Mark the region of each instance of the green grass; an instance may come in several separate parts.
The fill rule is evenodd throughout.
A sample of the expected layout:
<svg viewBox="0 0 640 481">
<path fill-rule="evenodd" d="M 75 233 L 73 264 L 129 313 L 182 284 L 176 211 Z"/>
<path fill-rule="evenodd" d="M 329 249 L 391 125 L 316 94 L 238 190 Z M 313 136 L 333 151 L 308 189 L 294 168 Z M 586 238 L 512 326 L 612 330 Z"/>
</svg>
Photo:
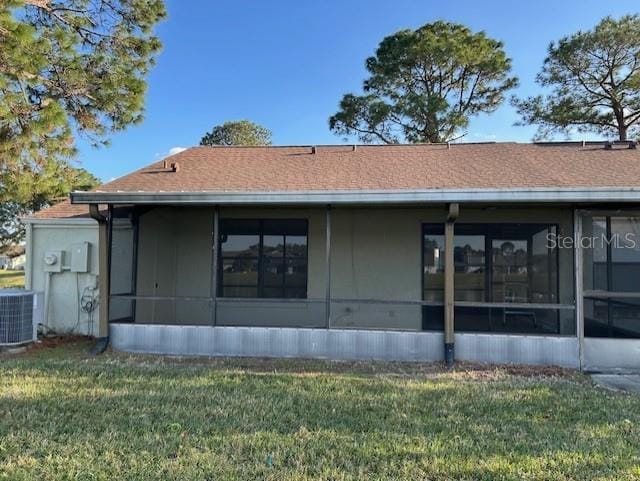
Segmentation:
<svg viewBox="0 0 640 481">
<path fill-rule="evenodd" d="M 24 287 L 25 283 L 25 276 L 24 271 L 20 271 L 0 270 L 0 288 L 9 288 Z"/>
<path fill-rule="evenodd" d="M 208 480 L 391 480 L 640 480 L 640 396 L 598 389 L 583 375 L 546 370 L 547 377 L 532 375 L 533 370 L 473 369 L 445 372 L 436 367 L 395 364 L 353 364 L 306 361 L 224 360 L 191 360 L 110 354 L 91 359 L 85 355 L 86 343 L 40 349 L 21 356 L 0 358 L 0 480 L 140 480 L 181 479 Z"/>
</svg>

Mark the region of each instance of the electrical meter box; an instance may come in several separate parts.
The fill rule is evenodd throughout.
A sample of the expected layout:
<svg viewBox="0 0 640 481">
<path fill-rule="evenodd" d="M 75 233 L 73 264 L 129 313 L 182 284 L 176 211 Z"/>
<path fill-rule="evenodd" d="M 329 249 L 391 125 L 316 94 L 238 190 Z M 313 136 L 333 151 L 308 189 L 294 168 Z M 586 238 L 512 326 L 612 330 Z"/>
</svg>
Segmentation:
<svg viewBox="0 0 640 481">
<path fill-rule="evenodd" d="M 62 272 L 63 256 L 63 251 L 46 251 L 43 256 L 44 272 Z"/>
<path fill-rule="evenodd" d="M 81 242 L 79 243 L 75 243 L 71 245 L 71 254 L 70 271 L 72 272 L 85 273 L 89 271 L 89 258 L 90 242 Z"/>
</svg>

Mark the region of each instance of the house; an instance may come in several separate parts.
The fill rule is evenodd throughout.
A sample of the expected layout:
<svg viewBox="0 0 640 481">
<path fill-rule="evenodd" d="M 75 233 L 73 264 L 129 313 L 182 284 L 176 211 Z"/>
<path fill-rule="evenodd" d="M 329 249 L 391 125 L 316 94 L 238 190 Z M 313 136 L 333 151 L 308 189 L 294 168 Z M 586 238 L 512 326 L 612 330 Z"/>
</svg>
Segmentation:
<svg viewBox="0 0 640 481">
<path fill-rule="evenodd" d="M 117 350 L 186 355 L 270 356 L 413 361 L 459 360 L 557 365 L 594 370 L 640 368 L 640 237 L 640 153 L 634 142 L 527 143 L 496 143 L 365 146 L 194 147 L 87 192 L 73 192 L 69 201 L 27 218 L 28 236 L 27 285 L 33 289 L 49 289 L 48 323 L 86 326 Z M 95 310 L 83 312 L 82 303 Z"/>
<path fill-rule="evenodd" d="M 24 270 L 26 262 L 26 257 L 24 253 L 11 258 L 9 264 L 8 269 L 13 270 Z"/>
<path fill-rule="evenodd" d="M 0 255 L 0 269 L 5 270 L 23 270 L 26 262 L 25 247 L 21 245 L 12 245 L 3 249 Z"/>
</svg>

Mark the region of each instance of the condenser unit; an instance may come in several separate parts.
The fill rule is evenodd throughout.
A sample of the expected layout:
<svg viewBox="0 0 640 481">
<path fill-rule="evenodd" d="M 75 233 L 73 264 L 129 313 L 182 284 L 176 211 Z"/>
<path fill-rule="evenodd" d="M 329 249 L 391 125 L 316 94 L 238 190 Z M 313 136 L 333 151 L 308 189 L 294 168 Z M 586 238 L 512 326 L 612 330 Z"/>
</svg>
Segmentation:
<svg viewBox="0 0 640 481">
<path fill-rule="evenodd" d="M 42 322 L 43 312 L 42 293 L 18 289 L 0 289 L 0 346 L 7 346 L 24 344 L 33 341 L 37 339 L 37 325 Z"/>
</svg>

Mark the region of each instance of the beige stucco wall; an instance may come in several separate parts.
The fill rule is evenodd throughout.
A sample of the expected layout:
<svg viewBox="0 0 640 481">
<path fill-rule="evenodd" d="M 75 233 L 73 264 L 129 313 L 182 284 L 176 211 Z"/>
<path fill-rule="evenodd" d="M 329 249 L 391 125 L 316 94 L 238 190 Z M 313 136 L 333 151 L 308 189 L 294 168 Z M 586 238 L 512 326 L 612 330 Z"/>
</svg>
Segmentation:
<svg viewBox="0 0 640 481">
<path fill-rule="evenodd" d="M 332 223 L 332 298 L 344 299 L 421 300 L 421 227 L 423 222 L 442 222 L 445 217 L 444 209 L 411 208 L 395 209 L 352 208 L 348 209 L 338 208 L 333 211 Z M 331 308 L 332 325 L 336 327 L 359 327 L 420 330 L 422 323 L 421 306 L 398 304 L 373 304 L 357 302 L 333 302 Z"/>
<path fill-rule="evenodd" d="M 66 270 L 62 272 L 50 274 L 48 312 L 44 319 L 48 328 L 58 333 L 96 334 L 98 324 L 98 309 L 93 312 L 93 322 L 89 323 L 89 315 L 79 309 L 79 300 L 86 287 L 96 287 L 98 283 L 98 257 L 97 253 L 98 237 L 97 223 L 89 219 L 85 221 L 66 223 L 59 221 L 32 224 L 27 243 L 26 288 L 45 293 L 48 274 L 44 272 L 44 256 L 46 251 L 64 251 L 64 264 L 68 265 L 71 259 L 71 244 L 85 241 L 90 243 L 89 254 L 90 271 L 86 273 L 73 273 Z M 95 290 L 95 297 L 99 293 Z"/>
<path fill-rule="evenodd" d="M 421 224 L 444 222 L 445 208 L 426 208 L 333 208 L 332 213 L 332 235 L 331 294 L 334 299 L 421 300 Z M 195 296 L 208 297 L 211 289 L 211 245 L 213 210 L 209 208 L 157 208 L 143 215 L 140 220 L 138 271 L 138 295 Z M 220 209 L 220 218 L 306 218 L 309 223 L 308 246 L 308 298 L 318 302 L 276 302 L 219 300 L 217 312 L 217 323 L 223 325 L 323 326 L 325 321 L 325 209 L 302 209 L 228 208 Z M 422 319 L 420 306 L 388 303 L 382 304 L 335 301 L 331 307 L 332 327 L 353 327 L 421 330 Z M 560 235 L 572 235 L 572 211 L 568 208 L 469 208 L 462 206 L 458 223 L 509 222 L 557 223 Z M 137 322 L 209 324 L 209 304 L 204 301 L 137 301 Z M 560 249 L 560 303 L 573 304 L 573 252 L 569 249 Z M 572 311 L 563 311 L 562 323 L 575 323 Z"/>
</svg>

